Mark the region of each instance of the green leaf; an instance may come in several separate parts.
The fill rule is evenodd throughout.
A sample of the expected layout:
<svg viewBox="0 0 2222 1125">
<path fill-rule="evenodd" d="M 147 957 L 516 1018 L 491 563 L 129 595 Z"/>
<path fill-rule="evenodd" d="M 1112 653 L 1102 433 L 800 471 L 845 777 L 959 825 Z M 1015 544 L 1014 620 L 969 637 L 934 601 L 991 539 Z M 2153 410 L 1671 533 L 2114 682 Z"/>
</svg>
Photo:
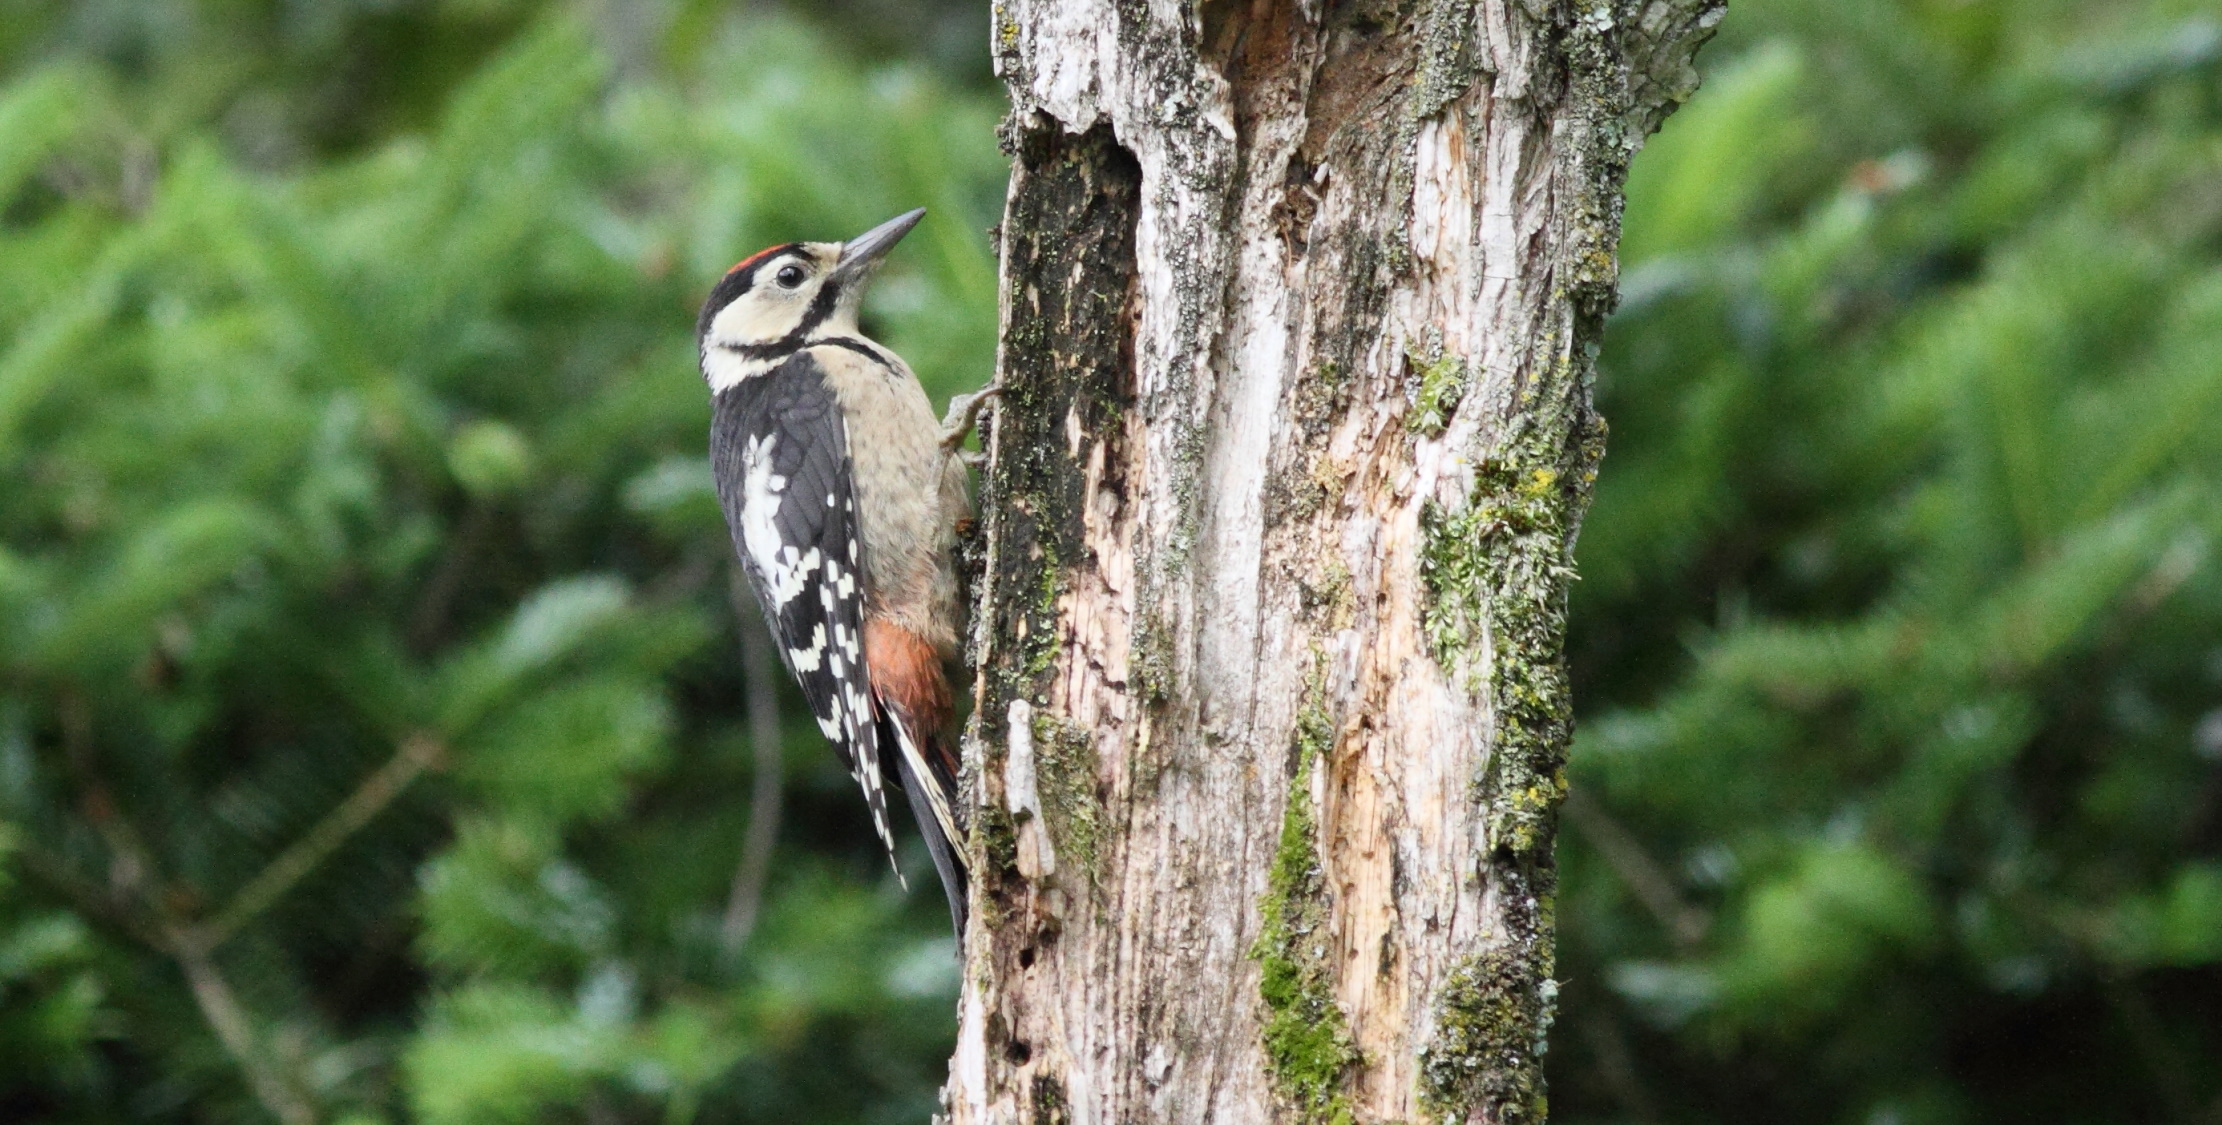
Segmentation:
<svg viewBox="0 0 2222 1125">
<path fill-rule="evenodd" d="M 536 678 L 581 652 L 619 623 L 628 611 L 629 593 L 623 581 L 606 575 L 571 578 L 548 584 L 523 601 L 500 632 L 451 663 L 445 674 L 447 699 L 442 712 L 442 729 L 458 734 L 467 731 L 495 708 L 529 686 Z"/>
<path fill-rule="evenodd" d="M 1790 872 L 1752 891 L 1743 908 L 1741 941 L 1725 956 L 1720 969 L 1730 993 L 1753 1007 L 1789 1004 L 1809 1012 L 1823 1012 L 1843 998 L 1878 960 L 1921 952 L 1934 940 L 1934 910 L 1923 887 L 1905 868 L 1875 850 L 1859 845 L 1813 847 Z"/>
<path fill-rule="evenodd" d="M 615 1072 L 621 1057 L 622 1030 L 581 1023 L 543 993 L 519 986 L 489 982 L 465 987 L 442 997 L 433 1008 L 426 1030 L 405 1056 L 410 1108 L 417 1119 L 432 1125 L 473 1125 L 544 1120 L 551 1109 L 575 1104 L 593 1081 Z"/>
<path fill-rule="evenodd" d="M 626 796 L 625 778 L 655 763 L 664 753 L 673 722 L 670 707 L 653 687 L 626 676 L 562 681 L 512 704 L 478 728 L 463 749 L 459 776 L 474 785 L 491 803 L 562 821 L 613 814 Z"/>
<path fill-rule="evenodd" d="M 34 658 L 49 669 L 87 672 L 135 658 L 150 643 L 156 617 L 184 608 L 188 601 L 226 580 L 240 577 L 279 532 L 266 514 L 229 498 L 186 501 L 161 514 L 152 524 L 130 536 L 117 556 L 83 586 L 62 618 L 42 637 Z"/>
<path fill-rule="evenodd" d="M 424 927 L 418 942 L 429 962 L 446 968 L 532 977 L 568 969 L 577 970 L 610 952 L 616 920 L 609 897 L 585 871 L 559 854 L 560 840 L 553 830 L 528 818 L 471 821 L 462 824 L 455 846 L 427 867 L 423 882 Z"/>
</svg>

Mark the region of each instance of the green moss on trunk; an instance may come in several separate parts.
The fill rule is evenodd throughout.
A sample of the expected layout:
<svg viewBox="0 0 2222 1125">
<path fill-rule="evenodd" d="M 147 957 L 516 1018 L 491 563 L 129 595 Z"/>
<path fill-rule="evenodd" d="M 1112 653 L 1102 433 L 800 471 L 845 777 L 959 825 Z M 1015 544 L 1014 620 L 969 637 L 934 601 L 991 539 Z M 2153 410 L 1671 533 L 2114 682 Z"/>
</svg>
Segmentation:
<svg viewBox="0 0 2222 1125">
<path fill-rule="evenodd" d="M 1447 350 L 1438 331 L 1430 329 L 1418 346 L 1407 346 L 1406 361 L 1417 377 L 1413 403 L 1406 417 L 1406 429 L 1431 438 L 1443 432 L 1453 412 L 1463 398 L 1470 380 L 1469 367 L 1461 358 Z"/>
<path fill-rule="evenodd" d="M 1556 996 L 1553 943 L 1556 873 L 1552 849 L 1573 715 L 1563 647 L 1574 538 L 1602 452 L 1605 427 L 1590 409 L 1590 354 L 1615 299 L 1620 213 L 1627 161 L 1684 86 L 1631 73 L 1629 50 L 1647 46 L 1646 34 L 1673 41 L 1675 49 L 1639 63 L 1677 73 L 1718 16 L 1719 0 L 1671 0 L 1645 13 L 1642 32 L 1621 6 L 1606 3 L 1552 6 L 1539 29 L 1539 58 L 1564 60 L 1560 178 L 1568 187 L 1566 209 L 1555 222 L 1551 329 L 1534 341 L 1530 369 L 1514 390 L 1514 415 L 1480 460 L 1462 506 L 1423 509 L 1421 575 L 1428 596 L 1423 625 L 1435 658 L 1456 683 L 1486 694 L 1494 719 L 1494 744 L 1476 796 L 1486 804 L 1490 852 L 1483 869 L 1503 912 L 1486 948 L 1462 962 L 1436 996 L 1433 1036 L 1421 1055 L 1422 1096 L 1432 1115 L 1515 1123 L 1541 1122 L 1547 1116 L 1541 1063 Z M 1448 356 L 1415 355 L 1420 384 L 1409 426 L 1420 434 L 1440 433 L 1448 414 L 1431 407 L 1431 387 L 1447 387 Z"/>
<path fill-rule="evenodd" d="M 1566 596 L 1573 572 L 1567 536 L 1572 514 L 1586 497 L 1586 483 L 1577 476 L 1570 484 L 1565 445 L 1517 443 L 1481 467 L 1470 507 L 1455 514 L 1431 504 L 1423 513 L 1422 576 L 1430 596 L 1424 626 L 1438 661 L 1456 676 L 1471 677 L 1477 664 L 1483 666 L 1497 724 L 1486 791 L 1491 802 L 1491 837 L 1494 847 L 1525 856 L 1548 846 L 1550 813 L 1564 793 L 1564 753 L 1571 734 L 1572 711 L 1563 653 Z M 1479 652 L 1481 636 L 1489 638 L 1488 653 Z"/>
<path fill-rule="evenodd" d="M 1290 783 L 1279 841 L 1269 873 L 1268 890 L 1260 905 L 1262 932 L 1249 953 L 1260 965 L 1260 993 L 1268 1014 L 1261 1038 L 1278 1088 L 1308 1125 L 1353 1125 L 1357 1118 L 1342 1087 L 1348 1071 L 1359 1062 L 1345 1016 L 1333 996 L 1326 927 L 1328 908 L 1310 792 L 1312 772 L 1333 748 L 1334 729 L 1324 703 L 1324 686 L 1315 676 L 1296 728 L 1297 770 Z"/>
<path fill-rule="evenodd" d="M 1552 852 L 1557 806 L 1566 793 L 1565 760 L 1572 729 L 1572 709 L 1563 648 L 1568 587 L 1573 577 L 1571 539 L 1601 455 L 1602 425 L 1589 410 L 1585 372 L 1563 357 L 1529 378 L 1519 398 L 1529 412 L 1516 423 L 1515 436 L 1480 463 L 1462 511 L 1431 504 L 1423 510 L 1421 576 L 1428 596 L 1423 625 L 1435 658 L 1454 679 L 1487 695 L 1494 718 L 1493 744 L 1476 796 L 1485 803 L 1490 851 L 1484 870 L 1503 912 L 1489 948 L 1465 961 L 1436 996 L 1436 1031 L 1421 1057 L 1423 1097 L 1438 1116 L 1474 1110 L 1499 1123 L 1543 1121 L 1542 1039 L 1554 1012 L 1552 905 L 1557 882 Z"/>
</svg>

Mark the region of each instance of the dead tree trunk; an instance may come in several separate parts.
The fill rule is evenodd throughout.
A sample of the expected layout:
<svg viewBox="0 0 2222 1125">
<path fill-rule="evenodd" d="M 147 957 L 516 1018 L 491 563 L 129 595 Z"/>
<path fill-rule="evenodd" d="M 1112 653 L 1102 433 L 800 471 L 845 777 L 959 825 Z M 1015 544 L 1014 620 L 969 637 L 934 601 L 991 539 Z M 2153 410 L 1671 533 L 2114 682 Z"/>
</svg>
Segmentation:
<svg viewBox="0 0 2222 1125">
<path fill-rule="evenodd" d="M 1553 831 L 1571 715 L 1560 650 L 1571 547 L 1604 439 L 1589 402 L 1590 350 L 1614 297 L 1620 192 L 1627 159 L 1695 80 L 1689 60 L 1719 16 L 1719 0 L 1002 0 L 995 14 L 995 59 L 1015 105 L 1005 138 L 1016 164 L 1002 228 L 1002 399 L 990 426 L 974 645 L 979 671 L 967 760 L 977 878 L 947 1116 L 955 1123 L 1540 1121 L 1540 1060 L 1552 1014 Z"/>
</svg>

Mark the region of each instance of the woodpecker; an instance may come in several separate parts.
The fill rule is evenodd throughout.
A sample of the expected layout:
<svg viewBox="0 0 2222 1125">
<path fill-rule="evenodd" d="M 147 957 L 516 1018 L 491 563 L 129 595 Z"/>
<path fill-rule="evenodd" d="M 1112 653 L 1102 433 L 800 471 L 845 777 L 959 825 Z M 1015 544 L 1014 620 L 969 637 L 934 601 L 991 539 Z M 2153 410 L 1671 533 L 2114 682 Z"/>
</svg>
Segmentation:
<svg viewBox="0 0 2222 1125">
<path fill-rule="evenodd" d="M 885 254 L 922 219 L 923 208 L 898 216 L 845 243 L 786 243 L 762 250 L 731 268 L 710 292 L 696 324 L 700 363 L 713 400 L 710 449 L 715 485 L 742 569 L 823 734 L 842 756 L 863 792 L 876 832 L 894 862 L 885 791 L 890 780 L 900 785 L 929 848 L 960 936 L 965 923 L 967 873 L 955 797 L 956 758 L 949 669 L 958 659 L 959 609 L 953 551 L 958 521 L 970 515 L 960 443 L 994 386 L 956 399 L 946 422 L 936 422 L 925 391 L 903 358 L 861 334 L 857 316 L 866 285 Z"/>
</svg>

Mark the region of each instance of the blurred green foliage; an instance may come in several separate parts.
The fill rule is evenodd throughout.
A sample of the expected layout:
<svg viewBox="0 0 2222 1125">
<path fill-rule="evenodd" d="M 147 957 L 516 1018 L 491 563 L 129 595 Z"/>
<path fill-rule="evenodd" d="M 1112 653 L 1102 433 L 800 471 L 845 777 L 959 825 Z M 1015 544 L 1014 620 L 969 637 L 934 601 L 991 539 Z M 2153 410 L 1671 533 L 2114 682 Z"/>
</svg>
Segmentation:
<svg viewBox="0 0 2222 1125">
<path fill-rule="evenodd" d="M 1582 721 L 1563 861 L 1563 1007 L 1552 1061 L 1554 1105 L 1563 1120 L 1930 1123 L 2024 1120 L 2222 1123 L 2222 570 L 2213 556 L 2222 500 L 2222 12 L 2170 0 L 1737 0 L 1704 59 L 1708 82 L 1637 160 L 1628 194 L 1622 305 L 1598 362 L 1611 447 L 1581 543 L 1573 656 Z"/>
<path fill-rule="evenodd" d="M 841 769 L 794 705 L 782 844 L 754 932 L 735 950 L 719 925 L 747 827 L 751 773 L 722 528 L 704 464 L 706 397 L 691 351 L 694 306 L 725 266 L 763 243 L 847 236 L 914 204 L 933 211 L 877 285 L 870 327 L 911 359 L 938 395 L 983 382 L 992 363 L 994 272 L 985 232 L 1001 202 L 996 101 L 920 69 L 830 52 L 821 34 L 764 11 L 694 25 L 686 51 L 628 57 L 629 6 L 227 3 L 45 5 L 6 26 L 12 71 L 0 94 L 0 855 L 0 1119 L 13 1121 L 892 1121 L 924 1118 L 949 1049 L 957 970 L 937 897 L 900 894 Z M 914 885 L 934 885 L 924 854 L 906 856 Z M 352 88 L 342 72 L 361 63 L 379 82 Z"/>
<path fill-rule="evenodd" d="M 955 968 L 934 897 L 898 894 L 842 773 L 805 721 L 786 738 L 785 827 L 757 926 L 736 951 L 718 921 L 747 829 L 752 760 L 689 328 L 706 282 L 761 243 L 848 234 L 913 204 L 934 209 L 877 286 L 872 324 L 943 394 L 979 383 L 991 363 L 997 98 L 974 86 L 965 5 L 849 0 L 805 14 L 862 20 L 839 36 L 715 2 L 557 5 L 529 0 L 25 0 L 0 21 L 0 1008 L 0 1120 L 47 1121 L 859 1121 L 923 1120 L 948 1049 Z M 1573 653 L 1583 715 L 1562 855 L 1563 1003 L 1552 1056 L 1554 1108 L 1563 1120 L 1937 1123 L 2024 1118 L 2222 1123 L 2222 494 L 2222 17 L 2182 0 L 1734 0 L 1700 94 L 1638 160 L 1629 194 L 1623 303 L 1599 362 L 1612 448 L 1583 537 Z"/>
</svg>

